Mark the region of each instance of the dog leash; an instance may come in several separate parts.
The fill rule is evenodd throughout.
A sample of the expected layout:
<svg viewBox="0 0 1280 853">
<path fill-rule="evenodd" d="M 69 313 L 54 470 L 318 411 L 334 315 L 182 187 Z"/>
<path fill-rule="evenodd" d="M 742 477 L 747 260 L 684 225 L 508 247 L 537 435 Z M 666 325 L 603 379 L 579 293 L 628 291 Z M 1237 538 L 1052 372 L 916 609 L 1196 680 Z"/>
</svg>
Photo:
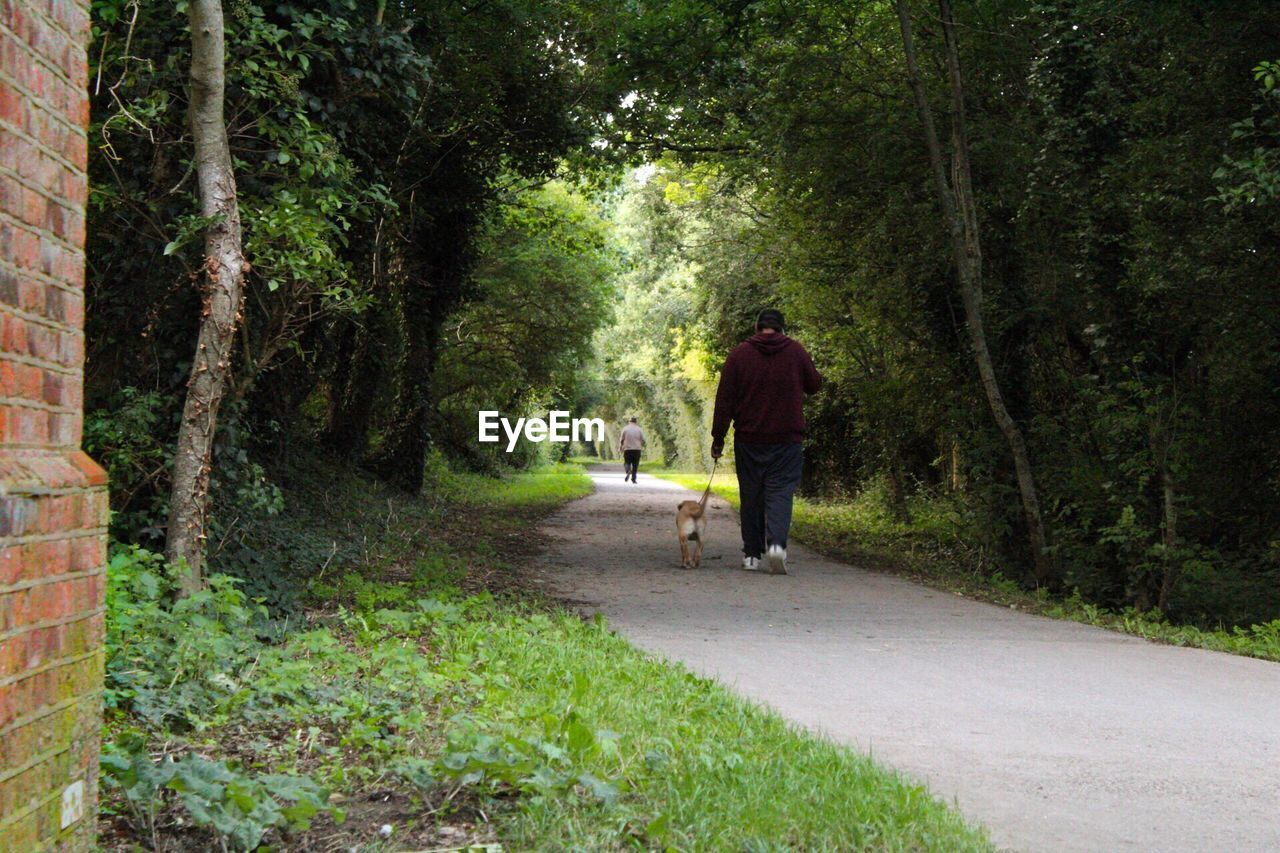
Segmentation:
<svg viewBox="0 0 1280 853">
<path fill-rule="evenodd" d="M 700 503 L 705 506 L 709 495 L 714 476 L 718 467 L 719 458 L 713 458 L 713 466 L 709 476 L 707 485 Z"/>
</svg>

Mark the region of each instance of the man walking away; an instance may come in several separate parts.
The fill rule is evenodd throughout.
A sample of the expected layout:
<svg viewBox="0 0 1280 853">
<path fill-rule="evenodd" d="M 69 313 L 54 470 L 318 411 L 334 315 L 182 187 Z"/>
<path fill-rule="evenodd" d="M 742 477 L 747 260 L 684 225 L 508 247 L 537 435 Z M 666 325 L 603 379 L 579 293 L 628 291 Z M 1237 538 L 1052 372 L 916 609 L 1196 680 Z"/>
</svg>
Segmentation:
<svg viewBox="0 0 1280 853">
<path fill-rule="evenodd" d="M 759 569 L 762 554 L 769 573 L 785 575 L 787 538 L 791 520 L 793 495 L 801 479 L 805 425 L 802 409 L 804 395 L 817 392 L 822 380 L 805 348 L 785 334 L 784 318 L 778 310 L 763 310 L 757 318 L 755 335 L 735 347 L 723 366 L 715 403 L 711 455 L 719 459 L 731 421 L 735 429 L 735 461 L 740 490 L 740 520 L 744 551 L 743 569 Z"/>
<path fill-rule="evenodd" d="M 619 449 L 624 459 L 624 482 L 629 480 L 635 484 L 642 450 L 645 445 L 645 441 L 643 432 L 637 423 L 636 417 L 631 417 L 629 422 L 620 433 Z"/>
</svg>

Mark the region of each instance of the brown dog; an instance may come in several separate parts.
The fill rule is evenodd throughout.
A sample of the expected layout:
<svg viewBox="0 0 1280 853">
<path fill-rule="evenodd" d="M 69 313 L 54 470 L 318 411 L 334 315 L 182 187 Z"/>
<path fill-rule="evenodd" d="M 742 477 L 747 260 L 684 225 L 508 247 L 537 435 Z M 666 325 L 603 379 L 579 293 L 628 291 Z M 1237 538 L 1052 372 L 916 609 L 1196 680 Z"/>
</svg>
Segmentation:
<svg viewBox="0 0 1280 853">
<path fill-rule="evenodd" d="M 710 490 L 710 481 L 701 498 L 697 501 L 689 500 L 679 503 L 676 523 L 682 558 L 682 569 L 699 568 L 707 524 L 705 509 Z M 689 541 L 696 542 L 691 559 Z"/>
</svg>

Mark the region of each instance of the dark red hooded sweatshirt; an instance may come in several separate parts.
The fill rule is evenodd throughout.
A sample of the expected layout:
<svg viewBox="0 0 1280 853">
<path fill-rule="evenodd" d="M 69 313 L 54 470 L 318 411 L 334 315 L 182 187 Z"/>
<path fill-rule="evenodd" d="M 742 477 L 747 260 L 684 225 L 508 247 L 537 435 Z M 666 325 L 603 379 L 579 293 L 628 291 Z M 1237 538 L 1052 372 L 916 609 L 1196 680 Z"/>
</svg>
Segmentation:
<svg viewBox="0 0 1280 853">
<path fill-rule="evenodd" d="M 729 355 L 722 369 L 716 397 L 712 429 L 713 444 L 722 445 L 732 420 L 737 441 L 760 444 L 788 444 L 802 441 L 806 427 L 802 409 L 804 396 L 818 391 L 822 380 L 806 350 L 796 341 L 779 332 L 757 334 L 737 346 Z"/>
</svg>

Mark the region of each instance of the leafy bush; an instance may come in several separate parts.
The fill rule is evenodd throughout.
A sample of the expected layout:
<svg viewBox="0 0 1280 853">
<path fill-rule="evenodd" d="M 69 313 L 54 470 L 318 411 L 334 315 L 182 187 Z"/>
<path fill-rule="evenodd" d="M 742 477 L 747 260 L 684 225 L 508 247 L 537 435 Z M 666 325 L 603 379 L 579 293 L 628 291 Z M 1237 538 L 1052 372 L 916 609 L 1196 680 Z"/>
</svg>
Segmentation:
<svg viewBox="0 0 1280 853">
<path fill-rule="evenodd" d="M 156 842 L 156 819 L 169 799 L 176 796 L 195 825 L 215 832 L 223 846 L 245 851 L 258 849 L 268 830 L 306 830 L 317 815 L 327 813 L 340 823 L 343 813 L 327 804 L 328 793 L 309 778 L 278 774 L 249 774 L 229 766 L 226 762 L 206 759 L 192 752 L 175 761 L 171 755 L 156 761 L 146 751 L 144 738 L 134 736 L 105 744 L 101 762 L 105 784 L 121 790 L 136 831 Z"/>
<path fill-rule="evenodd" d="M 523 717 L 511 727 L 501 727 L 464 717 L 455 720 L 445 751 L 434 769 L 437 776 L 454 780 L 459 787 L 469 786 L 491 797 L 513 792 L 541 796 L 583 791 L 602 802 L 611 803 L 618 797 L 617 781 L 606 781 L 583 768 L 587 766 L 617 768 L 620 754 L 617 732 L 594 728 L 574 709 L 590 695 L 591 686 L 586 675 L 578 673 L 564 707 L 555 712 L 539 712 L 533 707 L 522 708 Z M 530 617 L 529 626 L 547 627 L 549 623 L 542 617 Z M 488 680 L 501 683 L 501 674 Z M 541 728 L 540 736 L 528 732 Z"/>
<path fill-rule="evenodd" d="M 197 728 L 209 721 L 211 712 L 240 688 L 241 671 L 251 663 L 261 644 L 255 626 L 265 625 L 266 609 L 246 599 L 233 579 L 222 574 L 208 577 L 208 587 L 186 598 L 177 598 L 177 573 L 158 555 L 136 546 L 118 548 L 112 555 L 107 568 L 106 650 L 106 707 L 130 711 L 155 726 L 175 726 L 181 729 Z"/>
<path fill-rule="evenodd" d="M 213 831 L 224 847 L 255 850 L 270 830 L 305 830 L 316 814 L 341 815 L 330 808 L 319 778 L 338 785 L 383 774 L 380 764 L 414 760 L 429 722 L 427 710 L 447 682 L 468 680 L 467 663 L 438 663 L 421 651 L 424 638 L 462 620 L 476 602 L 406 601 L 393 584 L 370 589 L 370 602 L 396 599 L 405 609 L 340 610 L 332 626 L 294 632 L 276 643 L 262 604 L 249 601 L 232 577 L 211 574 L 208 588 L 183 599 L 176 596 L 176 574 L 159 555 L 134 546 L 116 548 L 108 565 L 106 702 L 111 711 L 102 762 L 108 792 L 107 808 L 124 817 L 139 836 L 155 839 L 165 810 L 182 809 L 194 825 Z M 194 735 L 243 730 L 243 726 L 275 721 L 308 733 L 306 750 L 323 763 L 309 775 L 248 772 L 232 760 L 211 760 L 200 756 L 209 746 Z M 288 742 L 255 748 L 255 760 L 271 764 L 295 762 L 298 747 Z M 166 756 L 156 760 L 146 748 L 162 739 Z"/>
<path fill-rule="evenodd" d="M 582 790 L 603 802 L 612 802 L 618 795 L 617 786 L 575 766 L 574 759 L 608 745 L 616 753 L 611 733 L 596 733 L 583 724 L 574 714 L 564 717 L 567 728 L 562 738 L 552 741 L 536 737 L 523 737 L 514 733 L 492 734 L 468 728 L 453 732 L 446 752 L 434 767 L 434 776 L 453 780 L 458 788 L 469 787 L 491 797 L 515 793 L 539 796 L 550 796 Z"/>
<path fill-rule="evenodd" d="M 162 542 L 168 507 L 164 489 L 160 487 L 167 478 L 167 461 L 170 456 L 163 429 L 165 398 L 156 392 L 144 393 L 136 388 L 123 387 L 109 399 L 106 406 L 85 411 L 83 431 L 83 448 L 107 470 L 111 484 L 112 532 L 121 539 L 141 544 Z"/>
</svg>

